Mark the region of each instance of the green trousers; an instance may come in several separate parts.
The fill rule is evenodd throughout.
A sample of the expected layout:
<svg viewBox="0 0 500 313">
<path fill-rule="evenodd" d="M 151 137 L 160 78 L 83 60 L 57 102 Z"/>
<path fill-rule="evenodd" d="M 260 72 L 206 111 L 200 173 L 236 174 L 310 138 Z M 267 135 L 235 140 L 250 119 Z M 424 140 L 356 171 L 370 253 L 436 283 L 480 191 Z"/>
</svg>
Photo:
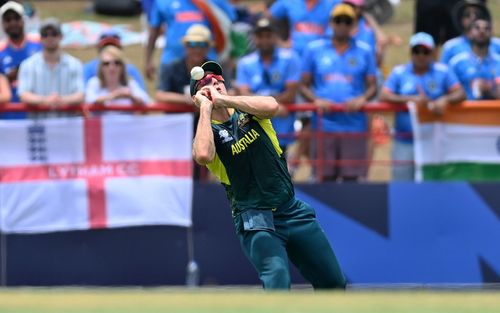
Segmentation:
<svg viewBox="0 0 500 313">
<path fill-rule="evenodd" d="M 346 280 L 329 242 L 316 219 L 314 210 L 306 203 L 294 198 L 278 208 L 271 210 L 248 210 L 234 218 L 237 234 L 244 252 L 254 266 L 265 289 L 290 289 L 291 283 L 288 259 L 296 266 L 305 279 L 309 281 L 315 289 L 340 288 L 345 288 Z"/>
</svg>

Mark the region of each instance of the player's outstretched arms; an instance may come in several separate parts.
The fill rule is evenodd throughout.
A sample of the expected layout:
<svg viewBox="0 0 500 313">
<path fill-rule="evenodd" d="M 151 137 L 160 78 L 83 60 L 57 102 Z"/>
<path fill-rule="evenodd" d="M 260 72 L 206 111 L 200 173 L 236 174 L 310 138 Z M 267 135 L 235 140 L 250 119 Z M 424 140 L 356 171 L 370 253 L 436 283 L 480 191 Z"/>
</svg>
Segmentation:
<svg viewBox="0 0 500 313">
<path fill-rule="evenodd" d="M 205 165 L 211 162 L 215 156 L 215 145 L 211 125 L 211 116 L 213 107 L 213 103 L 199 91 L 193 98 L 195 103 L 200 109 L 200 115 L 193 144 L 193 158 L 199 165 Z"/>
<path fill-rule="evenodd" d="M 273 117 L 277 112 L 279 108 L 279 105 L 275 98 L 270 96 L 260 96 L 256 95 L 248 96 L 235 96 L 225 95 L 218 93 L 215 89 L 215 92 L 211 90 L 211 94 L 214 106 L 219 107 L 223 107 L 234 108 L 239 110 L 253 115 L 259 118 L 264 119 L 269 119 Z"/>
</svg>

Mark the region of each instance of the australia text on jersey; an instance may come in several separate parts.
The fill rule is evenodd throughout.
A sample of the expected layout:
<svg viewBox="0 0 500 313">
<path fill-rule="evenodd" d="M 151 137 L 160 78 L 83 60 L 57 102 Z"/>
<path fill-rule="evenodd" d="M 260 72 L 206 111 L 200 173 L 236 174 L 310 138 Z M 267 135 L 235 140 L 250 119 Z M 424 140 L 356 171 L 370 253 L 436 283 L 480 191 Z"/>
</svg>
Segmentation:
<svg viewBox="0 0 500 313">
<path fill-rule="evenodd" d="M 240 139 L 235 143 L 231 145 L 232 153 L 232 155 L 238 154 L 245 150 L 248 146 L 256 140 L 260 135 L 255 129 L 251 129 L 245 136 Z"/>
</svg>

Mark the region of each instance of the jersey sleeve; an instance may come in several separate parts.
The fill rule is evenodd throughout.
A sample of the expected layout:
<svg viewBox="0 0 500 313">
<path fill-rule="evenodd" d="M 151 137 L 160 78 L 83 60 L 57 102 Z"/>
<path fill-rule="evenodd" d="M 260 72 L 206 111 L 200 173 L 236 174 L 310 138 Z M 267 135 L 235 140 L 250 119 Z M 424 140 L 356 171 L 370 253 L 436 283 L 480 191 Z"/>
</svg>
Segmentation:
<svg viewBox="0 0 500 313">
<path fill-rule="evenodd" d="M 392 70 L 385 82 L 383 86 L 383 88 L 393 93 L 399 94 L 399 84 L 400 78 L 398 74 L 393 70 Z"/>
<path fill-rule="evenodd" d="M 278 0 L 270 7 L 269 11 L 272 17 L 278 19 L 287 19 L 288 17 L 288 11 L 286 6 L 286 2 L 282 0 Z"/>
</svg>

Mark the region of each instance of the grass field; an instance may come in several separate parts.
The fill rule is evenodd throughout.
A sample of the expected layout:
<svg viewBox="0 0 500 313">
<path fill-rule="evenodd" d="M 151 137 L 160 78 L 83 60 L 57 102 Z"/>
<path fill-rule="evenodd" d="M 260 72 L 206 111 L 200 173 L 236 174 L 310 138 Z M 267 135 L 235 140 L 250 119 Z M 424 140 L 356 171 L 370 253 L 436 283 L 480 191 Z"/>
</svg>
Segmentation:
<svg viewBox="0 0 500 313">
<path fill-rule="evenodd" d="M 164 288 L 142 289 L 82 289 L 78 288 L 58 289 L 17 289 L 0 290 L 0 312 L 5 313 L 84 313 L 98 312 L 103 313 L 133 313 L 165 312 L 188 313 L 287 313 L 291 312 L 324 313 L 340 312 L 345 313 L 435 313 L 496 313 L 500 312 L 500 293 L 491 291 L 380 291 L 370 292 L 364 291 L 326 292 L 294 291 L 290 293 L 267 293 L 253 289 L 172 289 Z"/>
</svg>

